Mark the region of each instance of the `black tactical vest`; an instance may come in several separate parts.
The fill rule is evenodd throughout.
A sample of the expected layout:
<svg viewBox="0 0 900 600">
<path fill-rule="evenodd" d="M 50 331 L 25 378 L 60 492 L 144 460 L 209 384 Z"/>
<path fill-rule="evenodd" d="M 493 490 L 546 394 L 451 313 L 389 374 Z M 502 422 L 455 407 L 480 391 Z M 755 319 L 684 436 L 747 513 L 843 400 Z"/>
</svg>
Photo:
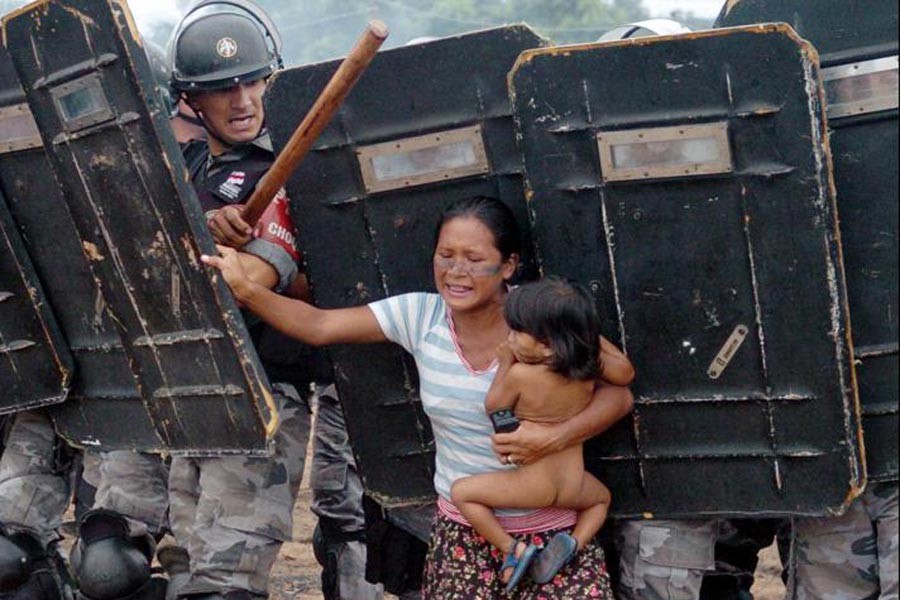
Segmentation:
<svg viewBox="0 0 900 600">
<path fill-rule="evenodd" d="M 225 154 L 211 161 L 207 143 L 201 140 L 189 142 L 182 149 L 191 179 L 204 213 L 232 204 L 243 204 L 248 200 L 257 183 L 268 170 L 274 161 L 274 154 L 261 144 L 253 143 L 234 147 Z M 267 375 L 272 383 L 286 382 L 294 385 L 304 397 L 313 382 L 328 383 L 332 381 L 331 366 L 325 351 L 310 347 L 284 335 L 263 322 L 249 311 L 243 311 L 245 322 Z"/>
</svg>

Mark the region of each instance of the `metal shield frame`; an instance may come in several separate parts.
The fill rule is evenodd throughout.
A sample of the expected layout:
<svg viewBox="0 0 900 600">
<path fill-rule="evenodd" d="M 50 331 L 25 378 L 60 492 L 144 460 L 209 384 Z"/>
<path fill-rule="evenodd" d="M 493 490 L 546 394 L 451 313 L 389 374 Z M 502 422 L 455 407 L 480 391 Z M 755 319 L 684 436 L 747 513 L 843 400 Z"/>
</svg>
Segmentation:
<svg viewBox="0 0 900 600">
<path fill-rule="evenodd" d="M 102 292 L 102 310 L 111 318 L 141 398 L 141 407 L 153 424 L 153 436 L 140 429 L 129 439 L 118 431 L 134 409 L 134 402 L 100 400 L 105 404 L 102 417 L 92 422 L 73 412 L 58 415 L 85 444 L 107 447 L 113 441 L 133 449 L 191 455 L 268 454 L 278 416 L 244 324 L 225 284 L 199 263 L 200 254 L 215 251 L 170 128 L 141 43 L 126 4 L 118 0 L 42 0 L 8 15 L 3 21 L 5 41 L 46 147 L 48 162 L 74 225 L 90 275 Z"/>
<path fill-rule="evenodd" d="M 398 293 L 433 290 L 432 255 L 434 228 L 441 210 L 455 199 L 477 195 L 497 196 L 515 211 L 521 223 L 527 222 L 521 160 L 516 148 L 512 113 L 506 90 L 506 74 L 521 51 L 547 44 L 526 26 L 508 26 L 380 52 L 286 187 L 294 205 L 292 212 L 316 303 L 326 307 L 354 306 Z M 400 348 L 387 344 L 330 348 L 347 425 L 366 491 L 384 505 L 395 506 L 433 498 L 433 444 L 429 422 L 421 410 L 415 364 Z M 338 65 L 334 61 L 284 70 L 272 79 L 266 97 L 266 113 L 275 148 L 285 143 Z M 436 159 L 421 178 L 402 177 L 375 186 L 363 168 L 367 157 L 393 151 L 408 152 L 445 143 L 449 134 L 451 141 L 468 140 L 472 153 L 465 169 L 441 167 L 441 156 L 429 155 L 421 158 Z M 522 276 L 534 278 L 536 271 L 530 248 L 530 237 L 526 237 Z"/>
<path fill-rule="evenodd" d="M 509 77 L 524 158 L 533 227 L 543 272 L 578 280 L 593 291 L 609 334 L 626 349 L 637 370 L 634 416 L 586 445 L 586 463 L 613 490 L 613 510 L 619 515 L 698 518 L 705 515 L 828 514 L 841 512 L 864 484 L 857 437 L 856 410 L 834 200 L 815 52 L 786 26 L 773 25 L 525 52 Z M 702 174 L 684 166 L 684 157 L 675 151 L 667 171 L 639 170 L 627 178 L 607 178 L 596 139 L 610 136 L 634 142 L 652 131 L 670 140 L 696 127 L 729 145 L 731 158 Z M 649 162 L 668 165 L 658 155 Z"/>
<path fill-rule="evenodd" d="M 897 106 L 898 4 L 891 0 L 868 2 L 856 0 L 738 0 L 727 3 L 715 24 L 718 28 L 759 22 L 786 21 L 795 27 L 799 35 L 813 44 L 820 55 L 825 87 L 835 179 L 840 216 L 841 242 L 848 287 L 857 378 L 862 408 L 868 473 L 871 480 L 897 481 L 898 475 L 898 432 L 900 428 L 900 354 L 898 350 L 898 236 L 898 198 L 900 194 L 898 164 L 898 110 Z"/>
</svg>

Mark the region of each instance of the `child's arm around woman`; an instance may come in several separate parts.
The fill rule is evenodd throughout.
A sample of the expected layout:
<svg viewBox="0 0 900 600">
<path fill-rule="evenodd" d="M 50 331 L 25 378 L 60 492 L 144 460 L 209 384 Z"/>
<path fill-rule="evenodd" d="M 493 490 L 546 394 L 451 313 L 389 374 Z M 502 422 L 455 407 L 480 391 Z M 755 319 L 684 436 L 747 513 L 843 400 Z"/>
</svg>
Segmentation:
<svg viewBox="0 0 900 600">
<path fill-rule="evenodd" d="M 599 361 L 600 379 L 610 384 L 620 386 L 628 386 L 633 382 L 635 375 L 635 371 L 631 362 L 621 350 L 604 337 L 600 335 L 600 356 Z"/>
</svg>

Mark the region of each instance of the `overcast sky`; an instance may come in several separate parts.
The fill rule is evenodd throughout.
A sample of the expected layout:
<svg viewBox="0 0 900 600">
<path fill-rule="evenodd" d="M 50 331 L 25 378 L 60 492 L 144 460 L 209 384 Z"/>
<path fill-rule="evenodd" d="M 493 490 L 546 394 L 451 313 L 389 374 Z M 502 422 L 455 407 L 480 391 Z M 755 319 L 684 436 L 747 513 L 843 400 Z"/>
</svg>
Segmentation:
<svg viewBox="0 0 900 600">
<path fill-rule="evenodd" d="M 693 12 L 697 17 L 711 18 L 716 16 L 725 0 L 642 0 L 653 16 L 665 16 L 674 10 L 681 10 Z M 177 13 L 176 0 L 130 0 L 129 4 L 139 23 L 148 20 L 156 20 L 164 15 Z M 27 0 L 0 0 L 0 7 L 3 11 L 10 10 L 16 6 L 24 4 Z"/>
<path fill-rule="evenodd" d="M 682 10 L 686 12 L 693 12 L 697 17 L 711 18 L 716 17 L 725 0 L 642 0 L 653 16 L 668 16 L 672 10 Z M 164 15 L 176 12 L 176 0 L 130 0 L 129 4 L 139 24 L 147 20 L 157 19 Z"/>
</svg>

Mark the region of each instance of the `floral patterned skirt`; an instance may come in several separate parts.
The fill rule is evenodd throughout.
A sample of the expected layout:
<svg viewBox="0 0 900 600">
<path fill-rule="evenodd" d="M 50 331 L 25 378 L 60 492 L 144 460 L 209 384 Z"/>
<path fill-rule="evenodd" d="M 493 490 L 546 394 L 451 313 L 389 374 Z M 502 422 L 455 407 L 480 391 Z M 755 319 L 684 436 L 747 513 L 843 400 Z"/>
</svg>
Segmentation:
<svg viewBox="0 0 900 600">
<path fill-rule="evenodd" d="M 452 521 L 439 513 L 432 531 L 431 546 L 425 570 L 423 600 L 490 600 L 505 599 L 528 600 L 581 600 L 590 599 L 613 600 L 604 554 L 600 545 L 593 541 L 577 554 L 573 560 L 561 570 L 553 580 L 543 585 L 534 584 L 526 575 L 511 595 L 505 593 L 500 571 L 504 556 L 471 528 Z M 543 547 L 558 530 L 517 536 L 520 541 Z"/>
</svg>

